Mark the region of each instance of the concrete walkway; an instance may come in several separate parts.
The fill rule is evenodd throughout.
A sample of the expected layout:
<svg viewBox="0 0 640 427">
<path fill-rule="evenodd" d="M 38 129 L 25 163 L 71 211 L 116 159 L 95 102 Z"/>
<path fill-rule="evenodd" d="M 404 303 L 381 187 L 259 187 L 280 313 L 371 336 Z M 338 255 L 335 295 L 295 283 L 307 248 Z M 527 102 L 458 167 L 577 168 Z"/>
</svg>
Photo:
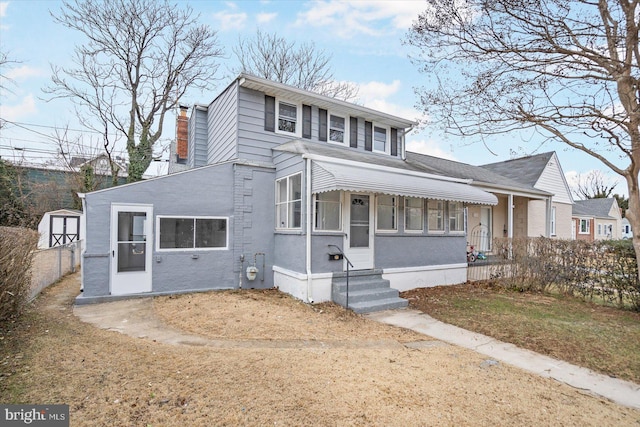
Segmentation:
<svg viewBox="0 0 640 427">
<path fill-rule="evenodd" d="M 413 330 L 446 342 L 470 349 L 495 359 L 544 377 L 548 377 L 575 387 L 609 399 L 619 404 L 640 410 L 640 385 L 627 381 L 612 378 L 585 368 L 580 367 L 509 344 L 484 335 L 468 331 L 458 327 L 441 322 L 419 311 L 407 309 L 405 310 L 390 310 L 367 314 L 366 317 L 384 323 Z"/>
</svg>

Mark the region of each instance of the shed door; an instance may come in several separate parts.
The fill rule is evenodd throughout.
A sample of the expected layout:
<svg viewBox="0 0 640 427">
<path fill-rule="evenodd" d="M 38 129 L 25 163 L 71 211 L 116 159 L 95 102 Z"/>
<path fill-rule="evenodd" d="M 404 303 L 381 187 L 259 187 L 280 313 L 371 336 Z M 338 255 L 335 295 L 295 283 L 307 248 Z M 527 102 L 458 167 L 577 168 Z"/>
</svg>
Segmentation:
<svg viewBox="0 0 640 427">
<path fill-rule="evenodd" d="M 112 205 L 111 218 L 111 295 L 118 295 L 150 292 L 152 288 L 151 272 L 152 238 L 152 206 L 142 205 Z"/>
</svg>

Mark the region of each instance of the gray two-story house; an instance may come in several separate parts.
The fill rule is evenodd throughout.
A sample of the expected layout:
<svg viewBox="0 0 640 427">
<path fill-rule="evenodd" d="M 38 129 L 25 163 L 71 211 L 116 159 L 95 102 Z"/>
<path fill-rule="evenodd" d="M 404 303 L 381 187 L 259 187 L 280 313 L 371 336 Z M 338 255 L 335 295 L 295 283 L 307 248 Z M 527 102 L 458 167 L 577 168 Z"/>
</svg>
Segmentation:
<svg viewBox="0 0 640 427">
<path fill-rule="evenodd" d="M 396 306 L 398 290 L 466 281 L 466 206 L 495 206 L 497 197 L 470 184 L 471 180 L 430 174 L 416 162 L 406 161 L 405 137 L 416 123 L 361 106 L 242 73 L 209 104 L 193 106 L 188 125 L 188 171 L 83 195 L 86 218 L 86 242 L 83 260 L 83 292 L 77 302 L 89 302 L 122 295 L 145 295 L 218 289 L 275 287 L 307 302 L 335 301 L 344 305 L 344 273 L 349 268 L 351 280 L 350 306 L 359 311 Z M 376 290 L 379 303 L 366 302 L 364 281 L 384 282 L 391 291 Z"/>
</svg>

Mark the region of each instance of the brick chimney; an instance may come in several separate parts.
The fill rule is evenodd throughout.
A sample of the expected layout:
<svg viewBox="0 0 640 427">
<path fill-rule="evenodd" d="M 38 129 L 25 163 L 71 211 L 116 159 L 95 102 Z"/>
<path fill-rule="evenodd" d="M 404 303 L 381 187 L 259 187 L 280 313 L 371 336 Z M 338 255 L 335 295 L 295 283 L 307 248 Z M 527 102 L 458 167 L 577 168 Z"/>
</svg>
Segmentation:
<svg viewBox="0 0 640 427">
<path fill-rule="evenodd" d="M 176 157 L 177 163 L 185 163 L 187 159 L 188 155 L 188 120 L 187 113 L 188 107 L 180 105 L 180 112 L 177 118 L 176 143 Z"/>
</svg>

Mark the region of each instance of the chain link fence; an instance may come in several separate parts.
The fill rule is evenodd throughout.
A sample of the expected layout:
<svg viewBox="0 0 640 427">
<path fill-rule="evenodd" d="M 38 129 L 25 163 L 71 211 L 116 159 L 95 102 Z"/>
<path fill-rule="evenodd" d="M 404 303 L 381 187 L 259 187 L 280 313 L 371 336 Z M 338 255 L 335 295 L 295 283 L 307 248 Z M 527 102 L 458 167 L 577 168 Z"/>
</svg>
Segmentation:
<svg viewBox="0 0 640 427">
<path fill-rule="evenodd" d="M 41 250 L 34 251 L 31 272 L 31 286 L 29 300 L 33 300 L 41 291 L 67 274 L 75 272 L 79 268 L 80 264 L 83 240 L 72 243 Z"/>
</svg>

